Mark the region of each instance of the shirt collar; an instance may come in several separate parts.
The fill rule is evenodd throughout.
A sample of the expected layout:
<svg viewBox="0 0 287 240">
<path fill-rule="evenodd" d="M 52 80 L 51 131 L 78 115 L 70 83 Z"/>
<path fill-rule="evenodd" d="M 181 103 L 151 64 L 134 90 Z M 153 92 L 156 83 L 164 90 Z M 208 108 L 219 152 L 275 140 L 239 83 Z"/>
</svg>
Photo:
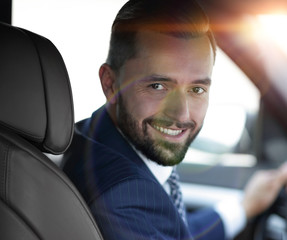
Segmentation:
<svg viewBox="0 0 287 240">
<path fill-rule="evenodd" d="M 161 185 L 164 185 L 166 181 L 167 181 L 171 174 L 173 167 L 169 166 L 163 166 L 149 159 L 140 152 L 137 150 L 135 150 L 140 157 L 150 170 Z"/>
<path fill-rule="evenodd" d="M 149 159 L 138 150 L 137 150 L 131 142 L 127 139 L 119 128 L 117 128 L 118 130 L 121 134 L 127 141 L 132 147 L 134 150 L 139 156 L 143 161 L 152 173 L 157 180 L 161 185 L 164 185 L 170 176 L 173 169 L 173 167 L 171 166 L 163 166 Z"/>
</svg>

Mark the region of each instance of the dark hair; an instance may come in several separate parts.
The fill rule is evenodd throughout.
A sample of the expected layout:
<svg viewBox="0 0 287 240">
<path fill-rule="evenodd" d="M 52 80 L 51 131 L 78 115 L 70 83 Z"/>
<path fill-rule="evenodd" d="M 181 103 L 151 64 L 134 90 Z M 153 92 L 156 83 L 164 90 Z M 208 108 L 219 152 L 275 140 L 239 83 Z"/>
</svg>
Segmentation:
<svg viewBox="0 0 287 240">
<path fill-rule="evenodd" d="M 216 45 L 214 37 L 210 29 L 209 21 L 205 13 L 199 4 L 194 0 L 129 0 L 119 11 L 113 23 L 110 42 L 110 47 L 108 55 L 107 62 L 116 73 L 126 61 L 136 56 L 136 33 L 139 31 L 147 31 L 149 30 L 159 32 L 177 37 L 186 39 L 199 37 L 204 35 L 208 36 L 215 56 L 216 49 Z"/>
</svg>

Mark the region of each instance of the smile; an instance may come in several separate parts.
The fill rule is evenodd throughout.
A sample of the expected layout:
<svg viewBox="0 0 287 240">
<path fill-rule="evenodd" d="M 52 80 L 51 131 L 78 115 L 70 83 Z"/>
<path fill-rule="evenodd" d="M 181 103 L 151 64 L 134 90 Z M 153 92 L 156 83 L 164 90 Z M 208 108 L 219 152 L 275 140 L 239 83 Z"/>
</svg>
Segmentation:
<svg viewBox="0 0 287 240">
<path fill-rule="evenodd" d="M 184 131 L 182 130 L 174 130 L 166 128 L 161 127 L 159 126 L 153 125 L 153 129 L 154 128 L 160 132 L 171 136 L 176 136 L 182 133 Z"/>
</svg>

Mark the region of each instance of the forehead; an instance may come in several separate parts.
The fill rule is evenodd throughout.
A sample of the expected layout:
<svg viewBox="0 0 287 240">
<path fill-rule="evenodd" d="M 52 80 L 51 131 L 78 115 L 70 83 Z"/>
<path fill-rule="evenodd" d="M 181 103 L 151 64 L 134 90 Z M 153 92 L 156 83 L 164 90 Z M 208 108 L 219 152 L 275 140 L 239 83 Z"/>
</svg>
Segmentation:
<svg viewBox="0 0 287 240">
<path fill-rule="evenodd" d="M 189 38 L 174 37 L 174 36 L 162 33 L 148 31 L 137 32 L 136 42 L 137 52 L 137 57 L 146 57 L 151 55 L 168 54 L 174 54 L 182 57 L 195 56 L 201 56 L 206 58 L 213 57 L 213 54 L 211 44 L 209 38 L 205 35 L 199 37 Z"/>
<path fill-rule="evenodd" d="M 213 64 L 213 51 L 209 40 L 207 36 L 203 36 L 201 37 L 188 39 L 178 38 L 165 34 L 146 31 L 148 32 L 139 32 L 137 35 L 137 52 L 136 57 L 129 60 L 125 63 L 122 69 L 123 77 L 131 80 L 135 79 L 141 75 L 151 75 L 153 74 L 164 75 L 174 79 L 184 79 L 190 81 L 193 79 L 203 79 L 210 78 L 211 76 Z"/>
</svg>

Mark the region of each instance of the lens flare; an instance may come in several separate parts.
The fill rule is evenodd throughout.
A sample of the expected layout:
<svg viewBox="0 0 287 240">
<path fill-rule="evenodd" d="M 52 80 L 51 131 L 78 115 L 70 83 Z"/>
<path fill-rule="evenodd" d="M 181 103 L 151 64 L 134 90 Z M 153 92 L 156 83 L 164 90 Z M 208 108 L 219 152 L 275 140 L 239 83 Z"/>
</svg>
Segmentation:
<svg viewBox="0 0 287 240">
<path fill-rule="evenodd" d="M 287 34 L 286 30 L 287 26 L 287 15 L 280 14 L 276 14 L 270 15 L 272 14 L 268 15 L 258 15 L 258 20 L 261 26 L 262 31 L 266 34 L 287 54 L 287 44 L 286 46 L 287 38 Z"/>
</svg>

